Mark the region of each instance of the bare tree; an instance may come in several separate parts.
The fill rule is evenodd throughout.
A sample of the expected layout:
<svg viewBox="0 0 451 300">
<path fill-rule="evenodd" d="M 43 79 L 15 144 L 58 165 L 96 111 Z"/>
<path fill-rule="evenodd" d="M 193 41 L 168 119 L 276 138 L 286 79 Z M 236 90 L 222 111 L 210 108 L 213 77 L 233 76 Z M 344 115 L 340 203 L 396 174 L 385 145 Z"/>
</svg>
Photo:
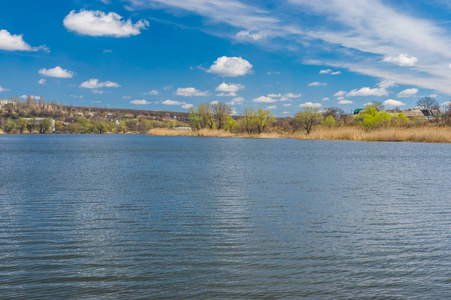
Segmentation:
<svg viewBox="0 0 451 300">
<path fill-rule="evenodd" d="M 439 108 L 439 104 L 437 100 L 431 97 L 423 97 L 419 99 L 416 104 L 417 106 L 421 106 L 430 109 L 437 109 Z"/>
</svg>

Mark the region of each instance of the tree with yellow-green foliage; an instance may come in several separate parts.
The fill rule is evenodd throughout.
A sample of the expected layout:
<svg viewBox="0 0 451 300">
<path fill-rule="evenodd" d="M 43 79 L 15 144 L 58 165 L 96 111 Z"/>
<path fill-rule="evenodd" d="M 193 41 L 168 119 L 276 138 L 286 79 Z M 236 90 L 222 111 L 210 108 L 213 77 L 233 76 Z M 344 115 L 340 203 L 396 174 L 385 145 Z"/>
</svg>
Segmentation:
<svg viewBox="0 0 451 300">
<path fill-rule="evenodd" d="M 390 114 L 384 111 L 379 111 L 379 106 L 376 104 L 367 104 L 364 108 L 357 116 L 355 119 L 358 122 L 363 126 L 365 130 L 369 131 L 370 130 L 389 126 L 391 119 L 392 119 Z"/>
</svg>

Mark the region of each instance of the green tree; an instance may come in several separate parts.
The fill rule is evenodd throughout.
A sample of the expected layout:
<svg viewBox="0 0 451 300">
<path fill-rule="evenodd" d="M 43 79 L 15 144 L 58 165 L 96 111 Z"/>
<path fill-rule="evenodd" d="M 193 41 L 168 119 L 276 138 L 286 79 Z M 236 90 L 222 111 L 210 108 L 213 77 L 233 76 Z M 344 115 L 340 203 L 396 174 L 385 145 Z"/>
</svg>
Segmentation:
<svg viewBox="0 0 451 300">
<path fill-rule="evenodd" d="M 5 123 L 4 127 L 4 131 L 8 133 L 11 133 L 16 127 L 16 123 L 11 120 L 9 120 Z"/>
<path fill-rule="evenodd" d="M 94 127 L 91 123 L 90 119 L 85 118 L 81 118 L 79 119 L 78 120 L 79 125 L 80 124 L 83 129 L 83 133 L 92 133 L 93 129 L 94 131 Z"/>
<path fill-rule="evenodd" d="M 390 125 L 391 115 L 385 111 L 379 112 L 378 109 L 379 107 L 375 104 L 370 104 L 365 106 L 363 110 L 356 116 L 355 120 L 361 123 L 365 130 L 370 130 Z"/>
<path fill-rule="evenodd" d="M 36 119 L 32 118 L 32 119 L 28 121 L 27 126 L 27 130 L 28 128 L 29 133 L 33 133 L 31 132 L 35 129 L 33 128 L 36 128 Z"/>
<path fill-rule="evenodd" d="M 101 134 L 105 133 L 107 130 L 107 124 L 104 122 L 97 122 L 95 125 L 96 131 Z"/>
<path fill-rule="evenodd" d="M 27 128 L 28 120 L 27 120 L 23 118 L 18 118 L 17 123 L 17 128 L 19 129 L 21 134 L 22 134 L 25 129 Z"/>
<path fill-rule="evenodd" d="M 238 122 L 236 120 L 229 116 L 225 122 L 225 124 L 224 129 L 230 131 L 232 131 L 238 124 Z"/>
<path fill-rule="evenodd" d="M 190 111 L 189 116 L 191 120 L 191 127 L 197 129 L 204 128 L 215 129 L 215 123 L 213 117 L 213 113 L 212 108 L 210 103 L 206 102 L 206 103 L 201 104 L 195 108 L 191 108 Z"/>
<path fill-rule="evenodd" d="M 321 123 L 321 125 L 323 125 L 325 127 L 331 128 L 331 127 L 335 126 L 336 121 L 335 120 L 333 116 L 331 115 L 327 116 Z"/>
<path fill-rule="evenodd" d="M 307 132 L 308 135 L 316 124 L 317 126 L 322 121 L 323 117 L 318 108 L 309 107 L 304 109 L 304 111 L 298 112 L 294 118 L 293 119 L 293 128 L 297 129 L 301 129 L 301 128 Z"/>
<path fill-rule="evenodd" d="M 44 118 L 42 122 L 39 125 L 39 131 L 42 135 L 43 134 L 50 130 L 52 126 L 52 123 L 50 119 L 46 118 Z"/>
<path fill-rule="evenodd" d="M 226 122 L 230 116 L 233 112 L 232 108 L 228 107 L 225 103 L 217 102 L 211 105 L 212 113 L 214 114 L 214 118 L 216 122 L 216 125 L 217 129 L 224 129 Z"/>
<path fill-rule="evenodd" d="M 244 112 L 243 113 L 242 119 L 241 119 L 243 124 L 246 131 L 246 132 L 251 133 L 255 130 L 257 122 L 257 112 L 251 107 L 249 108 L 245 108 Z"/>
<path fill-rule="evenodd" d="M 270 110 L 266 110 L 259 108 L 256 114 L 256 126 L 258 133 L 262 133 L 263 132 L 274 123 L 275 119 L 274 115 L 272 114 Z"/>
</svg>

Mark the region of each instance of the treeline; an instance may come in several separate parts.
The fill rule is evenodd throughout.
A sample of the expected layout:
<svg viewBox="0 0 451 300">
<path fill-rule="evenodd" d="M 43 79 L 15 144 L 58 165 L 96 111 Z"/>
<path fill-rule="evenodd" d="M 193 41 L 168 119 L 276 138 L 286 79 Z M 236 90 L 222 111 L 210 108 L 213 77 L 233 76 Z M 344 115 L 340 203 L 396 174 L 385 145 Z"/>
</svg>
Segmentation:
<svg viewBox="0 0 451 300">
<path fill-rule="evenodd" d="M 445 112 L 439 116 L 427 120 L 423 117 L 414 117 L 408 118 L 405 114 L 400 111 L 394 110 L 389 112 L 385 111 L 380 103 L 375 103 L 367 105 L 356 115 L 346 115 L 342 109 L 334 107 L 325 109 L 321 111 L 317 108 L 308 107 L 298 113 L 294 117 L 277 118 L 267 109 L 261 109 L 245 108 L 240 116 L 232 116 L 233 110 L 224 103 L 216 102 L 212 104 L 208 103 L 204 103 L 196 107 L 192 107 L 189 114 L 190 120 L 190 125 L 193 130 L 205 129 L 213 129 L 224 130 L 239 134 L 242 133 L 254 134 L 275 132 L 278 133 L 291 133 L 303 131 L 309 134 L 315 127 L 330 128 L 348 126 L 354 126 L 363 128 L 368 131 L 381 128 L 398 127 L 416 127 L 432 125 L 443 126 L 451 126 L 451 109 L 447 108 Z M 432 108 L 437 109 L 436 103 Z"/>
</svg>

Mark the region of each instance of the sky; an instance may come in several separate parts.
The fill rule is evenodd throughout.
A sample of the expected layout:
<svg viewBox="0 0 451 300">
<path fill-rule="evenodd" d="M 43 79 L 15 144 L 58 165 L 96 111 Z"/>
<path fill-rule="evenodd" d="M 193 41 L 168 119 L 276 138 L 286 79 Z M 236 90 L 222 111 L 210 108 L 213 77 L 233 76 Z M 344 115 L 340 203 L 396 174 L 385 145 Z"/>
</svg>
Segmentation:
<svg viewBox="0 0 451 300">
<path fill-rule="evenodd" d="M 451 103 L 451 2 L 446 0 L 322 0 L 281 0 L 277 1 L 231 0 L 17 0 L 1 2 L 0 7 L 0 98 L 35 96 L 79 106 L 87 106 L 174 111 L 185 111 L 202 103 L 217 101 L 227 103 L 239 114 L 247 107 L 270 109 L 277 116 L 290 116 L 307 107 L 339 107 L 348 113 L 371 102 L 383 102 L 386 108 L 412 109 L 419 98 L 428 96 L 436 98 L 440 104 Z"/>
</svg>

